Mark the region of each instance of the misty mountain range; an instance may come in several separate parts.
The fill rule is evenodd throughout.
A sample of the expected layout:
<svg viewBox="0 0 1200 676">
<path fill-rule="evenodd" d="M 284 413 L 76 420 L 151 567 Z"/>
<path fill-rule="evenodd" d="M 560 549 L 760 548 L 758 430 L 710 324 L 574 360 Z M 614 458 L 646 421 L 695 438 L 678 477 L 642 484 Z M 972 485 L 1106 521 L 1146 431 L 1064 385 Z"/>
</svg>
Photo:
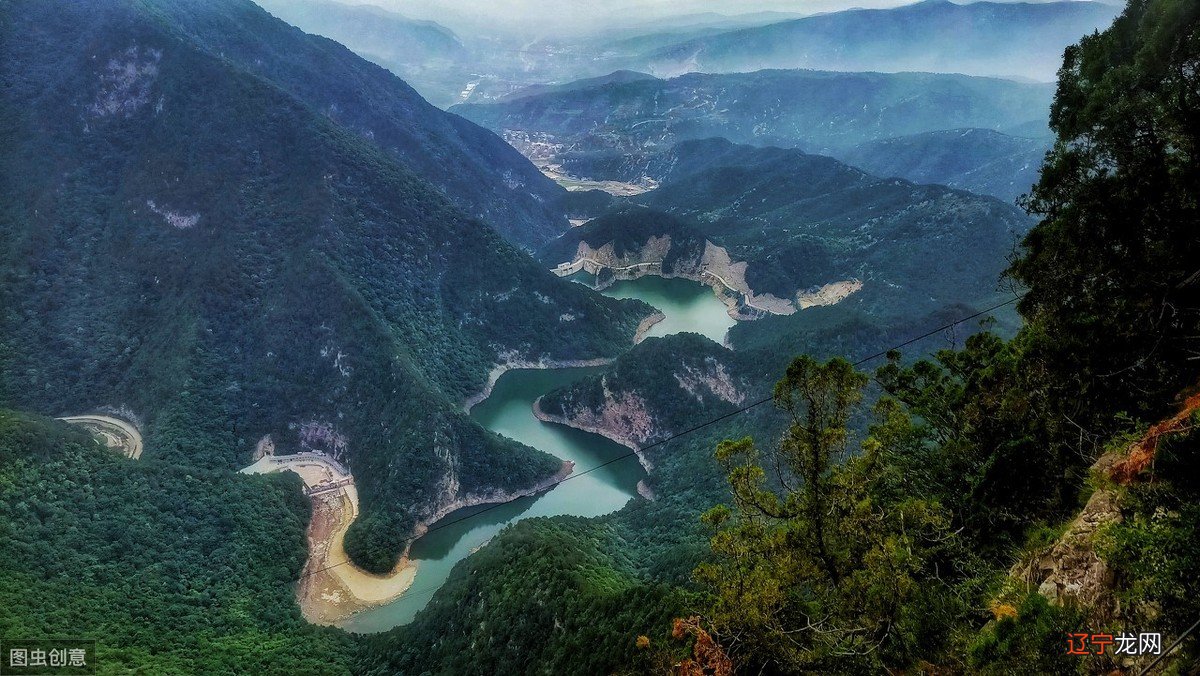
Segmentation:
<svg viewBox="0 0 1200 676">
<path fill-rule="evenodd" d="M 1118 8 L 1097 2 L 997 3 L 958 4 L 937 0 L 887 9 L 855 9 L 808 16 L 772 11 L 723 14 L 713 11 L 662 17 L 621 16 L 617 23 L 599 25 L 582 35 L 550 30 L 527 35 L 507 34 L 500 22 L 486 23 L 479 18 L 495 8 L 482 8 L 479 14 L 456 21 L 464 6 L 456 5 L 437 15 L 428 7 L 392 1 L 387 7 L 401 10 L 404 15 L 368 6 L 349 6 L 330 0 L 264 0 L 262 5 L 288 22 L 338 41 L 406 79 L 437 106 L 494 100 L 530 85 L 568 82 L 628 69 L 670 78 L 690 71 L 716 73 L 799 68 L 841 71 L 927 71 L 1051 80 L 1065 47 L 1081 36 L 1110 23 Z M 435 17 L 450 21 L 457 33 L 441 24 L 408 16 Z"/>
<path fill-rule="evenodd" d="M 913 5 L 883 10 L 850 10 L 710 35 L 661 48 L 630 64 L 657 75 L 671 76 L 686 72 L 742 72 L 770 68 L 808 68 L 845 71 L 925 71 L 1052 80 L 1059 65 L 1064 48 L 1083 35 L 1110 24 L 1119 8 L 1094 2 L 1010 3 L 980 2 L 959 5 L 945 0 L 927 0 Z"/>
<path fill-rule="evenodd" d="M 451 110 L 500 134 L 538 164 L 580 179 L 645 184 L 661 180 L 663 150 L 680 141 L 718 137 L 739 143 L 800 149 L 833 156 L 879 176 L 898 176 L 919 183 L 937 183 L 995 196 L 1010 203 L 1035 183 L 1042 156 L 1049 147 L 1047 122 L 1052 91 L 1048 85 L 959 75 L 847 73 L 796 70 L 725 74 L 690 74 L 664 81 L 632 70 L 561 85 L 524 88 L 494 103 L 458 105 Z"/>
</svg>

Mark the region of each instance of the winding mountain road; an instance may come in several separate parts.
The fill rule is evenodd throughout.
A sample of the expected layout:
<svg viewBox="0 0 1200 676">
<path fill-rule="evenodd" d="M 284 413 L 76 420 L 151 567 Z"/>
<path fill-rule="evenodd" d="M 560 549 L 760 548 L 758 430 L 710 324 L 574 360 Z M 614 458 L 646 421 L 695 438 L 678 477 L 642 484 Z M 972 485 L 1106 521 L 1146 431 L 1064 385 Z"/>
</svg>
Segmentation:
<svg viewBox="0 0 1200 676">
<path fill-rule="evenodd" d="M 125 457 L 136 460 L 140 458 L 143 448 L 143 442 L 140 432 L 130 423 L 113 417 L 100 415 L 81 415 L 58 418 L 65 422 L 83 427 L 105 442 L 109 448 L 120 448 Z"/>
</svg>

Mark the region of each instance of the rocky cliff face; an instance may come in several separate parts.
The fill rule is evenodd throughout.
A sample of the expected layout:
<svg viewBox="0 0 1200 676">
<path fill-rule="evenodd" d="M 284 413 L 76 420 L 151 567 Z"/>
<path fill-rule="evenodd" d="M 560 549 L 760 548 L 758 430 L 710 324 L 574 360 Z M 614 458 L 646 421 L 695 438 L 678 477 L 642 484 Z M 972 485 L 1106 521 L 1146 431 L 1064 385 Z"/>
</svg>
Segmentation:
<svg viewBox="0 0 1200 676">
<path fill-rule="evenodd" d="M 384 571 L 413 523 L 461 500 L 487 500 L 491 491 L 524 489 L 559 470 L 560 460 L 485 432 L 455 405 L 477 388 L 502 352 L 517 351 L 528 358 L 592 359 L 624 350 L 649 306 L 608 300 L 551 276 L 491 228 L 507 221 L 516 235 L 525 214 L 558 233 L 557 219 L 534 218 L 560 192 L 514 151 L 494 135 L 423 103 L 403 82 L 336 45 L 284 25 L 247 0 L 93 0 L 21 0 L 5 4 L 0 30 L 0 106 L 13 113 L 0 131 L 5 177 L 0 192 L 0 342 L 5 346 L 0 386 L 13 406 L 45 412 L 94 411 L 101 402 L 121 403 L 144 419 L 147 458 L 211 468 L 243 467 L 255 440 L 268 435 L 281 453 L 319 449 L 354 469 L 364 512 L 348 534 L 354 560 Z"/>
<path fill-rule="evenodd" d="M 685 429 L 696 416 L 720 415 L 745 402 L 747 383 L 721 355 L 723 348 L 694 334 L 648 341 L 618 360 L 612 371 L 548 394 L 535 403 L 535 415 L 540 419 L 602 435 L 635 451 L 648 472 L 653 468 L 654 462 L 643 450 Z"/>
<path fill-rule="evenodd" d="M 1128 610 L 1121 607 L 1116 595 L 1118 583 L 1113 570 L 1097 551 L 1097 538 L 1105 528 L 1124 522 L 1124 488 L 1146 481 L 1161 439 L 1186 429 L 1194 412 L 1200 409 L 1200 395 L 1193 395 L 1185 401 L 1177 413 L 1152 426 L 1142 438 L 1125 448 L 1103 454 L 1090 469 L 1101 484 L 1056 543 L 1013 567 L 1010 574 L 1019 581 L 1035 588 L 1053 603 L 1060 605 L 1073 604 L 1087 609 L 1091 619 L 1099 623 L 1121 618 Z"/>
<path fill-rule="evenodd" d="M 1011 574 L 1017 579 L 1033 587 L 1055 605 L 1078 604 L 1090 609 L 1092 616 L 1099 621 L 1111 620 L 1120 609 L 1114 594 L 1115 575 L 1108 565 L 1098 554 L 1095 545 L 1096 536 L 1105 527 L 1122 521 L 1119 495 L 1112 489 L 1102 489 L 1094 493 L 1084 508 L 1056 543 L 1030 560 L 1013 567 Z"/>
<path fill-rule="evenodd" d="M 572 260 L 560 263 L 553 270 L 557 275 L 566 276 L 583 270 L 597 276 L 596 289 L 607 288 L 617 281 L 635 279 L 649 275 L 671 278 L 685 278 L 711 287 L 719 299 L 727 305 L 730 316 L 740 320 L 754 320 L 770 314 L 789 315 L 810 307 L 835 304 L 861 289 L 863 283 L 857 279 L 834 281 L 812 290 L 797 290 L 792 298 L 781 298 L 770 293 L 757 293 L 746 280 L 749 262 L 735 261 L 726 249 L 705 239 L 698 251 L 671 258 L 673 242 L 670 235 L 651 235 L 641 246 L 627 247 L 618 255 L 613 241 L 595 248 L 586 241 L 580 241 Z"/>
<path fill-rule="evenodd" d="M 550 422 L 601 435 L 634 451 L 646 472 L 653 470 L 653 465 L 641 450 L 642 446 L 650 442 L 658 434 L 655 430 L 654 420 L 643 398 L 626 393 L 614 397 L 596 408 L 577 408 L 565 413 L 550 413 L 543 405 L 543 397 L 535 401 L 533 410 L 535 417 L 545 422 Z"/>
<path fill-rule="evenodd" d="M 524 489 L 462 492 L 452 469 L 445 475 L 442 482 L 443 490 L 437 501 L 429 506 L 423 511 L 406 542 L 401 558 L 407 557 L 414 542 L 429 531 L 430 527 L 453 512 L 463 508 L 481 505 L 506 503 L 521 497 L 534 495 L 547 491 L 563 481 L 574 471 L 575 463 L 565 460 L 557 472 Z"/>
</svg>

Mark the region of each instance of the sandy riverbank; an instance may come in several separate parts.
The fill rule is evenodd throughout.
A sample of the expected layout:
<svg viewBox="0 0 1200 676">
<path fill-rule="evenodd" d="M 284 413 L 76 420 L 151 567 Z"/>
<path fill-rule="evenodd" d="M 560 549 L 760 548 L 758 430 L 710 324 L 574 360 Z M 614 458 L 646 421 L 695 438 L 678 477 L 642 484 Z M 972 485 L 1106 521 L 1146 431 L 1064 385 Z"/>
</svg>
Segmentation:
<svg viewBox="0 0 1200 676">
<path fill-rule="evenodd" d="M 356 612 L 393 601 L 410 588 L 418 568 L 403 557 L 390 574 L 376 576 L 353 565 L 344 549 L 345 534 L 359 513 L 357 489 L 349 472 L 331 459 L 311 452 L 292 456 L 266 456 L 240 471 L 244 473 L 268 473 L 291 470 L 302 478 L 312 503 L 312 516 L 307 533 L 309 552 L 297 592 L 298 600 L 305 618 L 314 624 L 331 625 L 343 620 Z"/>
</svg>

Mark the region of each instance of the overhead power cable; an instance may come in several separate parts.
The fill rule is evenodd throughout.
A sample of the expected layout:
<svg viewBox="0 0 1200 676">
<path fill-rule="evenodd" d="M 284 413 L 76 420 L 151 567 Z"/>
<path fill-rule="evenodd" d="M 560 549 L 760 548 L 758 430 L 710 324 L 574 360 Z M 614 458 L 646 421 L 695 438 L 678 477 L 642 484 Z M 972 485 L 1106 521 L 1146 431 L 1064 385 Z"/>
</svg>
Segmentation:
<svg viewBox="0 0 1200 676">
<path fill-rule="evenodd" d="M 1186 630 L 1165 650 L 1161 653 L 1151 662 L 1139 672 L 1138 676 L 1144 676 L 1149 673 L 1151 669 L 1170 654 L 1183 640 L 1200 626 L 1200 619 L 1199 619 Z"/>
<path fill-rule="evenodd" d="M 734 410 L 646 445 L 635 451 L 630 451 L 582 471 L 573 473 L 549 484 L 540 492 L 546 492 L 566 482 L 591 473 L 613 464 L 636 456 L 641 452 L 670 442 L 751 410 L 772 401 L 773 397 L 768 396 L 757 400 Z M 1019 301 L 1024 295 L 1019 295 L 1005 301 L 952 321 L 895 345 L 857 360 L 851 364 L 856 367 L 885 356 L 892 352 L 972 320 L 989 314 Z M 406 546 L 430 533 L 475 518 L 528 496 L 523 495 L 501 502 L 491 503 L 478 510 L 454 519 L 443 520 L 431 526 L 423 534 L 406 538 L 402 543 Z M 349 559 L 302 574 L 301 579 L 350 563 Z M 440 587 L 430 589 L 402 592 L 393 601 Z"/>
</svg>

